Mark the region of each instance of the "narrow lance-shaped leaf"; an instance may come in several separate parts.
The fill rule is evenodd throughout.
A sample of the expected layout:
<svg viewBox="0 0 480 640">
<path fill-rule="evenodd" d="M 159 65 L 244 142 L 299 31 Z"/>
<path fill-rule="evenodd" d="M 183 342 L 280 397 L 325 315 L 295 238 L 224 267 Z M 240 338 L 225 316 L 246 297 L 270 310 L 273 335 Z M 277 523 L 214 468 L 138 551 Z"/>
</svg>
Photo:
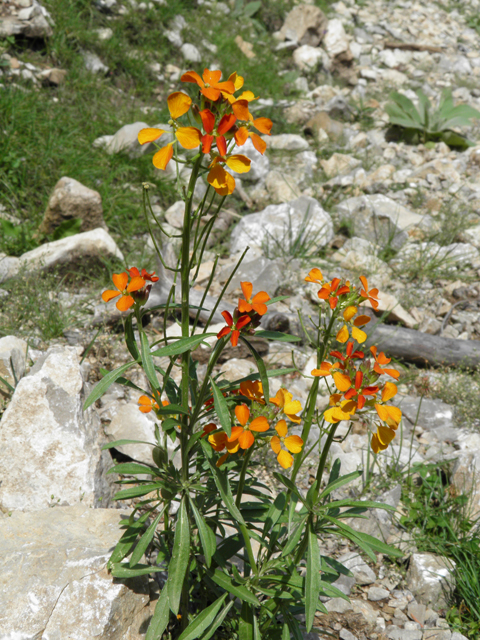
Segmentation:
<svg viewBox="0 0 480 640">
<path fill-rule="evenodd" d="M 128 363 L 127 363 L 110 372 L 99 382 L 95 385 L 84 404 L 84 411 L 103 395 L 110 386 L 130 368 L 137 363 L 133 361 Z"/>
<path fill-rule="evenodd" d="M 157 640 L 161 638 L 169 622 L 170 614 L 167 589 L 165 587 L 161 593 L 156 605 L 153 617 L 150 621 L 145 640 Z"/>
<path fill-rule="evenodd" d="M 211 382 L 215 410 L 219 419 L 221 425 L 229 438 L 231 435 L 231 418 L 227 403 L 222 393 L 218 387 L 212 379 L 210 379 L 210 384 Z"/>
<path fill-rule="evenodd" d="M 130 562 L 130 567 L 134 566 L 139 562 L 153 538 L 158 524 L 165 510 L 165 506 L 158 514 L 157 516 L 147 529 L 146 531 L 139 541 L 134 550 L 131 557 Z"/>
<path fill-rule="evenodd" d="M 199 511 L 193 498 L 190 503 L 198 530 L 202 547 L 205 557 L 207 567 L 209 567 L 213 556 L 216 550 L 216 539 L 214 533 L 206 523 L 202 515 Z"/>
<path fill-rule="evenodd" d="M 320 589 L 320 556 L 316 533 L 315 532 L 312 523 L 309 523 L 308 534 L 308 551 L 306 575 L 305 586 L 305 604 L 306 626 L 308 633 L 312 628 L 317 607 Z"/>
<path fill-rule="evenodd" d="M 225 593 L 213 603 L 201 612 L 188 626 L 179 637 L 178 640 L 194 640 L 200 637 L 200 636 L 212 623 L 220 610 L 228 594 Z"/>
<path fill-rule="evenodd" d="M 189 563 L 190 547 L 190 528 L 186 503 L 187 497 L 183 495 L 178 512 L 177 517 L 172 555 L 168 570 L 168 577 L 166 585 L 170 609 L 176 616 L 179 612 L 181 593 Z"/>
<path fill-rule="evenodd" d="M 208 631 L 201 637 L 201 640 L 210 640 L 214 635 L 216 631 L 224 621 L 235 602 L 234 600 L 231 600 L 221 612 L 220 612 Z"/>
<path fill-rule="evenodd" d="M 173 343 L 151 352 L 151 356 L 164 357 L 179 355 L 189 350 L 192 350 L 208 337 L 217 335 L 213 333 L 207 333 L 205 334 L 197 335 L 178 339 Z"/>
</svg>

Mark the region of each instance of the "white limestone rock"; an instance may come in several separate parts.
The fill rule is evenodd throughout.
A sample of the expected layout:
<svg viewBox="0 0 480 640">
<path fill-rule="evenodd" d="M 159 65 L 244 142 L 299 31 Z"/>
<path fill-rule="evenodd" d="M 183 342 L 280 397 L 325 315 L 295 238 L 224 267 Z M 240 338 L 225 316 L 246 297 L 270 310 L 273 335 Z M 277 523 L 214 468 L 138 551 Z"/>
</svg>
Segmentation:
<svg viewBox="0 0 480 640">
<path fill-rule="evenodd" d="M 30 273 L 55 268 L 71 267 L 81 262 L 83 266 L 88 263 L 98 263 L 103 258 L 116 258 L 123 261 L 123 255 L 113 239 L 102 227 L 93 230 L 71 236 L 42 245 L 20 256 L 20 267 L 25 272 Z"/>
<path fill-rule="evenodd" d="M 11 516 L 0 519 L 0 538 L 3 542 L 0 557 L 0 636 L 3 640 L 41 638 L 48 640 L 65 640 L 69 638 L 77 640 L 139 640 L 145 636 L 140 631 L 150 614 L 147 576 L 127 581 L 116 580 L 106 571 L 106 564 L 113 548 L 122 534 L 119 524 L 120 518 L 128 518 L 128 512 L 112 509 L 92 509 L 83 503 L 74 506 L 42 509 L 33 514 L 14 512 Z"/>
<path fill-rule="evenodd" d="M 6 336 L 0 339 L 0 377 L 13 387 L 15 387 L 17 381 L 21 379 L 25 373 L 27 346 L 27 342 L 14 336 Z M 0 380 L 0 389 L 5 390 Z"/>
<path fill-rule="evenodd" d="M 91 408 L 84 412 L 82 407 L 86 394 L 77 351 L 74 347 L 52 347 L 34 366 L 28 375 L 20 380 L 0 423 L 0 480 L 0 507 L 4 510 L 36 511 L 54 505 L 70 505 L 80 502 L 87 506 L 107 506 L 114 492 L 113 477 L 104 475 L 112 465 L 109 453 L 100 450 L 105 440 L 98 418 Z"/>
<path fill-rule="evenodd" d="M 295 238 L 301 234 L 306 235 L 310 240 L 314 235 L 317 248 L 324 246 L 333 238 L 333 225 L 330 216 L 320 205 L 316 199 L 303 196 L 295 200 L 277 205 L 270 205 L 260 212 L 244 216 L 232 232 L 231 241 L 231 250 L 233 254 L 244 250 L 246 246 L 262 248 L 267 242 L 272 243 L 278 242 L 283 243 L 293 242 Z"/>
<path fill-rule="evenodd" d="M 436 609 L 445 607 L 445 588 L 451 587 L 454 584 L 451 572 L 456 564 L 452 561 L 432 553 L 414 553 L 411 557 L 406 579 L 408 588 L 413 594 L 419 603 L 427 605 L 433 605 Z"/>
</svg>

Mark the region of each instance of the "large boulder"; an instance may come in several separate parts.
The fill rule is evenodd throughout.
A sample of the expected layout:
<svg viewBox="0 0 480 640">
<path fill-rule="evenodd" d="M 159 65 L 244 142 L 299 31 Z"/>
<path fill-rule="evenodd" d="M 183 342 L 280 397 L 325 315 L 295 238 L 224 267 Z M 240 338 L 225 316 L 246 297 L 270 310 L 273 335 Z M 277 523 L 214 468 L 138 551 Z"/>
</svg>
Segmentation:
<svg viewBox="0 0 480 640">
<path fill-rule="evenodd" d="M 36 0 L 24 0 L 21 2 L 4 3 L 0 10 L 0 37 L 6 37 L 19 35 L 31 38 L 46 38 L 51 36 L 53 32 L 52 27 L 54 23 L 48 11 Z"/>
<path fill-rule="evenodd" d="M 123 260 L 123 255 L 113 239 L 102 227 L 93 230 L 81 233 L 44 244 L 22 255 L 20 259 L 20 268 L 25 272 L 33 272 L 57 268 L 64 271 L 72 269 L 80 264 L 84 266 L 98 266 L 106 258 Z"/>
<path fill-rule="evenodd" d="M 52 347 L 37 362 L 28 375 L 20 380 L 0 423 L 0 509 L 28 511 L 43 509 L 53 505 L 72 505 L 81 501 L 85 506 L 108 506 L 114 491 L 113 476 L 105 474 L 112 465 L 110 454 L 100 449 L 105 441 L 97 415 L 91 408 L 84 412 L 82 408 L 85 397 L 85 387 L 77 351 L 74 347 Z"/>
<path fill-rule="evenodd" d="M 0 284 L 8 279 L 15 277 L 18 273 L 20 268 L 20 262 L 19 258 L 12 256 L 8 256 L 4 253 L 0 253 Z"/>
<path fill-rule="evenodd" d="M 365 195 L 347 199 L 337 205 L 337 213 L 341 221 L 349 223 L 353 227 L 352 231 L 354 235 L 364 238 L 383 246 L 390 243 L 393 249 L 399 249 L 408 241 L 408 232 L 416 227 L 427 227 L 431 221 L 430 216 L 423 216 L 415 213 L 391 199 L 381 194 Z"/>
<path fill-rule="evenodd" d="M 309 242 L 313 239 L 317 248 L 325 246 L 333 237 L 333 225 L 330 216 L 321 206 L 318 201 L 309 197 L 303 196 L 295 200 L 285 203 L 267 206 L 263 211 L 244 216 L 234 229 L 231 236 L 231 249 L 232 253 L 243 251 L 247 246 L 273 250 L 280 245 L 286 254 L 296 239 L 303 238 L 305 242 Z"/>
<path fill-rule="evenodd" d="M 278 34 L 278 39 L 296 42 L 300 45 L 309 45 L 315 47 L 319 45 L 323 38 L 328 24 L 328 20 L 324 13 L 316 6 L 308 4 L 300 4 L 292 9 L 287 15 L 283 26 Z"/>
<path fill-rule="evenodd" d="M 72 178 L 62 177 L 56 184 L 50 198 L 39 230 L 40 234 L 50 234 L 63 222 L 76 218 L 83 220 L 80 229 L 83 232 L 99 228 L 108 229 L 104 221 L 101 197 L 98 192 L 89 188 Z"/>
<path fill-rule="evenodd" d="M 151 614 L 149 605 L 148 578 L 142 577 L 127 581 L 113 579 L 106 569 L 106 564 L 113 548 L 122 534 L 119 524 L 120 518 L 128 518 L 128 513 L 113 509 L 90 509 L 84 503 L 75 506 L 43 509 L 33 514 L 15 512 L 9 517 L 0 518 L 0 538 L 3 542 L 0 557 L 0 637 L 5 640 L 40 638 L 51 640 L 92 640 L 139 640 L 144 638 L 146 623 Z"/>
<path fill-rule="evenodd" d="M 436 554 L 428 553 L 415 553 L 411 556 L 406 578 L 408 588 L 413 594 L 418 602 L 422 604 L 435 606 L 436 609 L 446 607 L 446 597 L 454 582 L 452 575 L 452 571 L 455 565 L 454 562 Z"/>
</svg>

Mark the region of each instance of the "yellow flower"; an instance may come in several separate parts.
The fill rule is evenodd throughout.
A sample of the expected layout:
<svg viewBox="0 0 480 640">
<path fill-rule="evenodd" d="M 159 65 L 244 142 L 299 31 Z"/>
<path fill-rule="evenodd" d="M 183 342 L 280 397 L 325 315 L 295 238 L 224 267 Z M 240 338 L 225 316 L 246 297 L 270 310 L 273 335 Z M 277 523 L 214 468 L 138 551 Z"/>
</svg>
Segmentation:
<svg viewBox="0 0 480 640">
<path fill-rule="evenodd" d="M 270 398 L 270 402 L 280 408 L 289 420 L 295 423 L 301 423 L 301 418 L 296 415 L 302 408 L 301 403 L 297 400 L 294 401 L 292 394 L 282 387 L 273 398 Z"/>
<path fill-rule="evenodd" d="M 275 428 L 278 435 L 272 437 L 270 443 L 272 449 L 277 456 L 277 460 L 282 468 L 287 469 L 291 467 L 293 463 L 293 457 L 290 453 L 299 453 L 303 446 L 303 440 L 297 435 L 287 436 L 288 429 L 286 421 L 282 419 L 278 423 Z M 283 443 L 287 450 L 281 448 Z"/>
</svg>

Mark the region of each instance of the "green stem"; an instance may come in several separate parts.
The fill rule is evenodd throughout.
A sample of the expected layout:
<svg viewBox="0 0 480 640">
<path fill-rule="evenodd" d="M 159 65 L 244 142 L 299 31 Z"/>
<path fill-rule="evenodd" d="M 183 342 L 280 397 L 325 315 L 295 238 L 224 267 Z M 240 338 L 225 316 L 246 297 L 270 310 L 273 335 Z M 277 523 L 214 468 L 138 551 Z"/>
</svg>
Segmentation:
<svg viewBox="0 0 480 640">
<path fill-rule="evenodd" d="M 244 487 L 247 468 L 249 462 L 253 451 L 253 447 L 250 447 L 245 453 L 242 467 L 237 488 L 236 499 L 235 503 L 237 507 L 240 507 L 241 501 L 243 494 Z"/>
<path fill-rule="evenodd" d="M 190 336 L 189 311 L 190 267 L 189 251 L 190 247 L 191 217 L 194 192 L 202 159 L 201 153 L 193 166 L 188 186 L 183 225 L 182 252 L 181 257 L 181 317 L 182 337 L 185 338 Z M 189 397 L 189 383 L 190 351 L 186 351 L 182 356 L 182 379 L 181 383 L 182 399 L 182 406 L 188 413 Z M 181 438 L 182 472 L 182 478 L 185 482 L 188 478 L 188 457 L 187 446 L 189 433 L 188 432 L 188 419 L 186 416 L 182 423 Z"/>
<path fill-rule="evenodd" d="M 316 493 L 318 495 L 323 474 L 325 467 L 328 454 L 337 428 L 339 423 L 336 423 L 331 426 L 325 445 L 324 445 L 320 459 L 316 477 L 317 489 Z"/>
<path fill-rule="evenodd" d="M 258 568 L 255 559 L 248 530 L 246 526 L 239 523 L 239 527 L 244 539 L 245 545 L 251 568 L 252 568 L 255 575 L 258 575 Z M 249 575 L 248 574 L 245 567 L 245 576 Z"/>
</svg>

